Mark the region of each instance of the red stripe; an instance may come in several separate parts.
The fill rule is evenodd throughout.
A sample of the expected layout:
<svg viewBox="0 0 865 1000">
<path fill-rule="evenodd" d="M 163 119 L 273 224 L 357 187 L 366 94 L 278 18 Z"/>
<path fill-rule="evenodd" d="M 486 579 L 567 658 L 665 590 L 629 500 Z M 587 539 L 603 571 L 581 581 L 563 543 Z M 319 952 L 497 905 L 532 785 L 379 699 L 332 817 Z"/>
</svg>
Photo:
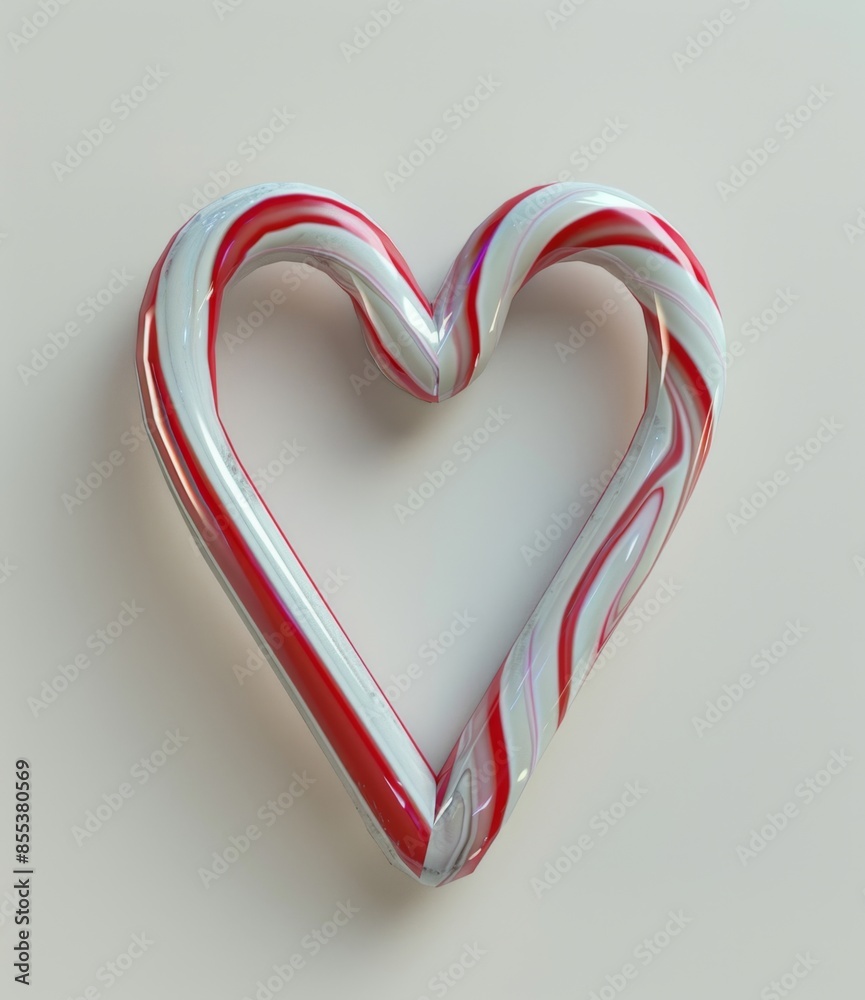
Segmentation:
<svg viewBox="0 0 865 1000">
<path fill-rule="evenodd" d="M 162 375 L 152 314 L 156 287 L 152 279 L 141 312 L 142 322 L 139 335 L 146 370 L 143 385 L 151 385 L 151 392 L 143 395 L 148 418 L 167 427 L 183 465 L 179 474 L 174 468 L 175 457 L 169 450 L 170 442 L 157 439 L 161 455 L 190 518 L 204 538 L 211 539 L 207 546 L 258 630 L 267 636 L 275 657 L 297 689 L 327 739 L 406 865 L 417 874 L 421 872 L 430 831 L 377 745 L 334 682 L 327 669 L 305 637 L 297 629 L 264 578 L 233 521 L 203 473 L 173 411 Z M 203 513 L 194 501 L 189 489 L 193 487 L 203 503 Z M 282 647 L 272 648 L 276 638 L 284 636 Z"/>
<path fill-rule="evenodd" d="M 492 758 L 496 765 L 492 817 L 486 843 L 491 842 L 499 832 L 504 821 L 510 790 L 510 769 L 507 752 L 507 744 L 503 726 L 501 702 L 501 672 L 499 672 L 495 692 L 488 719 L 488 726 Z"/>
<path fill-rule="evenodd" d="M 483 743 L 487 748 L 488 756 L 486 760 L 480 760 L 476 751 L 472 754 L 473 771 L 471 775 L 473 803 L 471 820 L 475 826 L 469 853 L 462 861 L 458 869 L 445 878 L 445 883 L 472 873 L 489 849 L 504 823 L 511 786 L 510 767 L 503 724 L 501 701 L 501 683 L 503 663 L 470 720 L 463 735 L 451 752 L 439 776 L 436 810 L 437 816 L 441 808 L 454 765 L 468 734 L 468 745 L 475 737 L 475 724 L 480 725 Z M 490 784 L 491 788 L 488 797 L 484 786 Z M 486 773 L 491 762 L 492 770 Z"/>
<path fill-rule="evenodd" d="M 693 401 L 696 409 L 700 432 L 692 465 L 690 482 L 683 491 L 676 520 L 686 504 L 705 463 L 711 443 L 714 429 L 714 398 L 712 392 L 695 362 L 672 332 L 667 331 L 667 337 L 669 353 L 668 364 L 673 364 L 679 369 L 685 390 Z M 641 304 L 647 327 L 659 341 L 661 335 L 660 322 L 656 314 Z"/>
<path fill-rule="evenodd" d="M 720 310 L 719 305 L 704 268 L 683 237 L 664 219 L 656 215 L 652 215 L 655 221 L 679 247 L 690 263 L 693 272 L 697 279 L 708 293 L 716 307 Z"/>
<path fill-rule="evenodd" d="M 368 336 L 368 345 L 373 358 L 380 369 L 387 372 L 388 377 L 398 386 L 417 398 L 427 402 L 437 402 L 437 396 L 425 390 L 393 356 L 387 354 L 374 327 L 360 302 L 354 302 L 355 311 Z"/>
<path fill-rule="evenodd" d="M 275 196 L 258 203 L 239 216 L 228 229 L 216 254 L 211 279 L 211 293 L 209 303 L 209 322 L 211 330 L 216 329 L 224 290 L 230 280 L 246 259 L 249 252 L 259 241 L 273 231 L 297 225 L 309 224 L 329 226 L 338 231 L 351 232 L 391 261 L 431 317 L 431 305 L 409 270 L 407 264 L 388 237 L 359 211 L 327 197 L 300 193 Z M 215 339 L 211 337 L 209 359 L 211 372 L 215 371 Z M 354 300 L 353 291 L 346 289 Z"/>
<path fill-rule="evenodd" d="M 688 418 L 682 409 L 677 412 L 677 391 L 674 384 L 668 383 L 673 413 L 671 429 L 673 436 L 669 450 L 612 530 L 576 587 L 568 604 L 559 638 L 558 659 L 560 697 L 558 708 L 560 726 L 567 711 L 573 668 L 573 641 L 581 610 L 592 585 L 602 571 L 606 553 L 618 540 L 651 496 L 663 478 L 684 456 L 685 446 L 680 424 Z M 680 369 L 682 379 L 695 398 L 698 414 L 693 426 L 695 447 L 689 458 L 688 481 L 673 516 L 664 542 L 672 531 L 686 503 L 705 460 L 712 433 L 712 395 L 696 364 L 673 335 L 666 330 L 667 362 Z M 660 320 L 646 305 L 642 307 L 651 343 L 663 353 Z M 608 624 L 613 628 L 627 608 L 622 608 L 615 620 Z"/>
<path fill-rule="evenodd" d="M 461 366 L 451 395 L 455 395 L 461 391 L 470 383 L 481 354 L 481 336 L 477 318 L 477 294 L 481 277 L 482 267 L 490 240 L 503 218 L 521 201 L 546 186 L 542 185 L 527 190 L 507 201 L 485 221 L 482 227 L 474 233 L 465 249 L 470 250 L 475 262 L 470 274 L 461 312 L 467 323 L 470 340 L 470 353 Z"/>
<path fill-rule="evenodd" d="M 559 690 L 558 709 L 558 726 L 562 723 L 568 709 L 570 698 L 570 688 L 573 672 L 573 653 L 574 637 L 584 605 L 596 580 L 603 574 L 604 566 L 611 551 L 627 531 L 657 490 L 647 483 L 629 505 L 605 539 L 603 545 L 596 553 L 574 589 L 566 607 L 559 636 L 557 657 Z M 626 609 L 622 608 L 619 619 Z M 663 490 L 660 501 L 663 505 Z"/>
<path fill-rule="evenodd" d="M 567 249 L 575 253 L 587 249 L 604 249 L 619 245 L 636 247 L 657 253 L 675 262 L 694 277 L 714 300 L 714 294 L 703 269 L 684 240 L 676 234 L 671 247 L 669 237 L 675 232 L 655 214 L 643 209 L 610 208 L 599 210 L 563 228 L 548 243 L 540 253 L 530 275 L 548 265 L 547 256 L 558 255 L 556 259 L 561 259 L 561 251 Z"/>
</svg>

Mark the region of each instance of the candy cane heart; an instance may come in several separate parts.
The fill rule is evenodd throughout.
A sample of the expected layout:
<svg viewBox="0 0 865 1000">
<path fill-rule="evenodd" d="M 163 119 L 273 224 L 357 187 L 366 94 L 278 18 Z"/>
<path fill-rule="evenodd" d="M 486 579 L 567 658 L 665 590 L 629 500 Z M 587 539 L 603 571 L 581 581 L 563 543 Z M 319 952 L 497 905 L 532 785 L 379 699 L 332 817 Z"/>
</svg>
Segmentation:
<svg viewBox="0 0 865 1000">
<path fill-rule="evenodd" d="M 213 569 L 264 651 L 390 861 L 423 884 L 440 885 L 472 872 L 499 833 L 602 648 L 645 580 L 690 496 L 709 449 L 723 392 L 724 333 L 717 304 L 702 267 L 678 232 L 652 209 L 619 190 L 568 182 L 535 188 L 507 201 L 476 229 L 455 260 L 434 302 L 427 298 L 390 238 L 359 209 L 333 193 L 305 185 L 273 183 L 235 191 L 197 212 L 172 239 L 152 273 L 140 313 L 137 364 L 145 421 L 167 482 Z M 649 339 L 645 409 L 626 455 L 479 703 L 440 772 L 435 773 L 357 653 L 244 469 L 219 418 L 214 347 L 223 295 L 230 284 L 265 263 L 300 260 L 328 274 L 352 298 L 370 354 L 390 381 L 421 400 L 437 402 L 465 390 L 482 372 L 497 344 L 513 295 L 538 271 L 560 261 L 581 261 L 603 266 L 623 283 L 641 306 Z"/>
</svg>

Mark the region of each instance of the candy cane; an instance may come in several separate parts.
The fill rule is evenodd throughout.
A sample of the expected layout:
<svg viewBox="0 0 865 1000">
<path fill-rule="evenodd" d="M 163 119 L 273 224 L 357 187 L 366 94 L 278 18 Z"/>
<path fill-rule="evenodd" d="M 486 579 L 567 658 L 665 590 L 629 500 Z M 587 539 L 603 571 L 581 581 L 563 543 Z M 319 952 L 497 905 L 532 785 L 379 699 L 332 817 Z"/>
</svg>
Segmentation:
<svg viewBox="0 0 865 1000">
<path fill-rule="evenodd" d="M 724 334 L 716 301 L 701 265 L 675 230 L 650 208 L 618 190 L 568 182 L 533 189 L 505 203 L 476 229 L 460 253 L 433 304 L 429 302 L 388 236 L 359 209 L 328 191 L 297 184 L 267 184 L 233 192 L 200 211 L 174 236 L 154 269 L 141 309 L 137 361 L 143 408 L 153 444 L 176 500 L 225 588 L 252 630 L 389 860 L 422 883 L 436 886 L 472 872 L 502 827 L 600 651 L 642 585 L 685 506 L 707 455 L 723 390 Z M 599 264 L 620 279 L 643 308 L 649 343 L 646 406 L 628 452 L 465 727 L 442 770 L 436 775 L 358 655 L 246 473 L 220 421 L 216 395 L 214 347 L 222 298 L 228 286 L 258 266 L 279 260 L 305 261 L 330 275 L 352 298 L 371 354 L 391 381 L 421 399 L 434 402 L 460 393 L 479 376 L 496 347 L 511 299 L 527 280 L 551 263 L 569 260 Z"/>
</svg>

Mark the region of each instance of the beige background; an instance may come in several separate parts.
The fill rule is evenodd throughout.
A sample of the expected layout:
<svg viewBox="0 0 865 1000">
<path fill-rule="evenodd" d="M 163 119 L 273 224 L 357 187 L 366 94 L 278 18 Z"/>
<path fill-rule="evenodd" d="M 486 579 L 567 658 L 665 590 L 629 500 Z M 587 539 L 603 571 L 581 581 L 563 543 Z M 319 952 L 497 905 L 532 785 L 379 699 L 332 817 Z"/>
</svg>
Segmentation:
<svg viewBox="0 0 865 1000">
<path fill-rule="evenodd" d="M 32 760 L 35 876 L 33 998 L 249 997 L 296 953 L 301 967 L 274 995 L 389 999 L 430 997 L 659 998 L 772 998 L 796 983 L 796 997 L 851 996 L 863 980 L 865 749 L 862 733 L 865 537 L 862 521 L 862 275 L 865 229 L 861 112 L 863 15 L 853 3 L 584 3 L 502 2 L 392 4 L 390 23 L 356 53 L 347 48 L 379 4 L 191 3 L 11 2 L 4 5 L 0 277 L 5 318 L 0 375 L 3 481 L 0 594 L 4 662 L 0 747 L 0 980 L 12 996 L 12 762 Z M 562 174 L 621 187 L 652 204 L 682 230 L 708 268 L 736 348 L 718 440 L 688 512 L 635 605 L 641 612 L 579 698 L 511 821 L 475 876 L 438 891 L 422 890 L 387 865 L 269 667 L 246 674 L 235 666 L 256 662 L 251 639 L 189 539 L 148 446 L 135 443 L 141 419 L 132 359 L 137 310 L 149 272 L 198 188 L 292 179 L 332 188 L 363 206 L 394 238 L 431 294 L 470 230 L 509 195 Z M 436 408 L 413 401 L 381 378 L 361 384 L 367 358 L 348 302 L 325 279 L 275 266 L 247 278 L 226 300 L 219 360 L 223 414 L 248 467 L 271 467 L 265 495 L 319 580 L 330 580 L 335 610 L 383 686 L 417 666 L 422 669 L 397 704 L 430 759 L 439 764 L 576 532 L 580 517 L 536 559 L 523 550 L 575 501 L 586 515 L 593 482 L 628 442 L 642 401 L 644 335 L 628 302 L 570 354 L 558 349 L 610 293 L 605 276 L 567 265 L 543 274 L 517 298 L 497 357 L 469 392 Z M 437 495 L 403 525 L 393 510 L 492 408 L 502 407 L 510 418 Z M 388 183 L 386 173 L 437 127 L 447 138 L 404 184 Z M 253 823 L 262 833 L 226 872 L 205 887 L 200 871 Z M 790 802 L 786 826 L 755 858 L 736 850 Z M 90 836 L 76 829 L 125 783 L 134 793 Z M 492 94 L 455 129 L 454 109 L 481 77 L 493 78 Z M 32 702 L 82 653 L 90 664 L 49 705 Z M 775 474 L 782 484 L 747 524 L 728 519 Z M 115 621 L 124 601 L 143 609 L 108 646 L 89 638 Z M 324 947 L 307 937 L 342 905 L 355 913 Z M 424 646 L 450 628 L 456 613 L 475 619 L 440 657 Z M 279 817 L 266 804 L 291 788 L 296 773 L 310 786 Z M 99 146 L 64 171 L 65 148 L 95 131 Z M 764 161 L 733 195 L 723 188 L 750 153 Z M 77 479 L 114 466 L 81 503 L 72 503 Z M 250 330 L 275 288 L 287 290 L 269 320 Z M 637 782 L 640 801 L 619 807 L 627 784 Z M 812 95 L 799 128 L 783 123 Z M 119 960 L 139 934 L 153 944 Z M 652 598 L 664 585 L 676 595 L 663 607 Z M 820 777 L 833 752 L 848 763 Z M 161 757 L 168 730 L 181 748 Z"/>
</svg>

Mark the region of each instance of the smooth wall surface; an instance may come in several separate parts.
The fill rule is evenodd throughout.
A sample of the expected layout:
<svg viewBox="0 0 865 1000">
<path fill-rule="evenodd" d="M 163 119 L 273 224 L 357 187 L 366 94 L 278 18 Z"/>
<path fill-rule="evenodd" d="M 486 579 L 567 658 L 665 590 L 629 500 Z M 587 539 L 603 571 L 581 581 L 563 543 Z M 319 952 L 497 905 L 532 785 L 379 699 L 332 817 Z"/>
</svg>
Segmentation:
<svg viewBox="0 0 865 1000">
<path fill-rule="evenodd" d="M 3 657 L 0 739 L 0 994 L 47 998 L 470 998 L 771 1000 L 855 995 L 864 978 L 865 844 L 863 423 L 861 274 L 865 260 L 865 187 L 861 127 L 863 13 L 853 3 L 753 2 L 400 2 L 288 5 L 266 0 L 124 3 L 101 0 L 13 0 L 2 9 L 0 223 L 2 500 L 0 586 Z M 674 537 L 580 696 L 502 835 L 474 876 L 440 890 L 422 890 L 387 865 L 305 726 L 190 539 L 143 433 L 133 358 L 137 311 L 151 267 L 185 217 L 226 190 L 273 179 L 331 187 L 361 206 L 393 236 L 431 296 L 469 232 L 504 200 L 527 187 L 568 177 L 619 187 L 650 203 L 683 232 L 707 268 L 728 325 L 728 394 L 713 453 Z M 562 265 L 540 275 L 516 299 L 494 362 L 468 392 L 437 407 L 414 401 L 375 373 L 348 300 L 325 277 L 295 265 L 270 265 L 236 285 L 224 303 L 218 353 L 221 411 L 245 464 L 371 669 L 434 764 L 440 764 L 627 447 L 643 402 L 645 336 L 634 303 L 616 296 L 612 280 L 586 266 Z M 15 924 L 15 760 L 30 762 L 33 839 L 29 924 Z M 31 986 L 16 985 L 13 946 L 22 928 L 31 930 Z M 411 496 L 451 458 L 458 471 L 420 505 Z"/>
</svg>

